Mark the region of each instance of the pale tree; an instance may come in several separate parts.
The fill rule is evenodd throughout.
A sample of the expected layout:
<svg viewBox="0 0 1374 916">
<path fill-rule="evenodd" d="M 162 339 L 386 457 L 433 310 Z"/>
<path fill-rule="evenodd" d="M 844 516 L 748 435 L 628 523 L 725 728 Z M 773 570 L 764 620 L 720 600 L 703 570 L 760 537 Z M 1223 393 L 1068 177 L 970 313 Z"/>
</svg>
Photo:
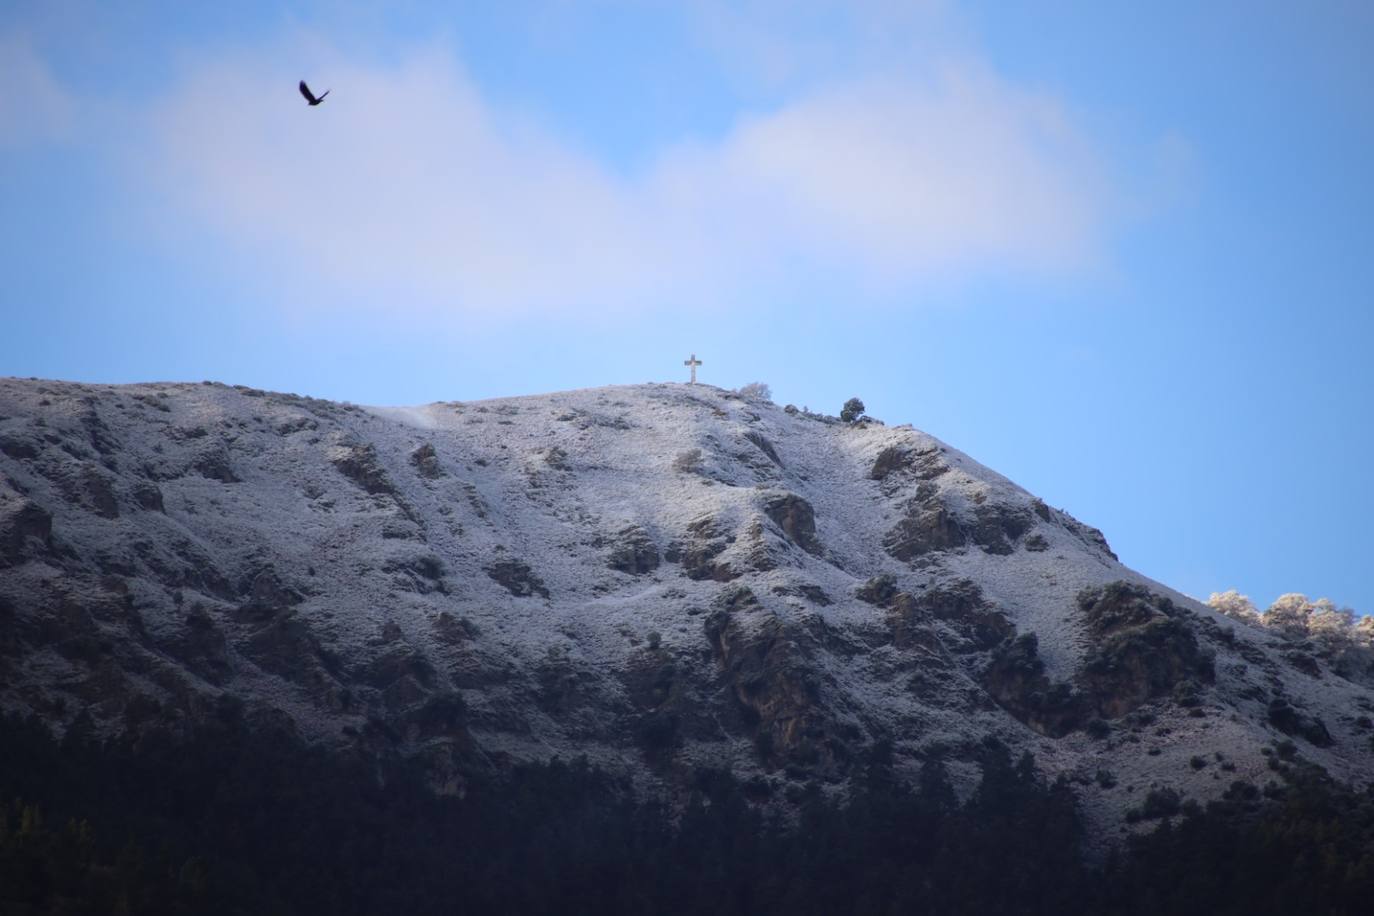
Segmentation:
<svg viewBox="0 0 1374 916">
<path fill-rule="evenodd" d="M 1355 613 L 1350 607 L 1338 607 L 1329 598 L 1319 598 L 1313 605 L 1313 610 L 1308 621 L 1308 630 L 1314 635 L 1321 635 L 1334 638 L 1347 638 L 1355 622 Z"/>
<path fill-rule="evenodd" d="M 1235 588 L 1221 593 L 1212 593 L 1206 603 L 1211 607 L 1225 615 L 1252 625 L 1259 625 L 1261 621 L 1260 614 L 1247 596 L 1241 595 Z"/>
<path fill-rule="evenodd" d="M 760 382 L 751 382 L 737 389 L 737 393 L 747 400 L 770 402 L 772 398 L 770 386 L 766 383 Z"/>
<path fill-rule="evenodd" d="M 1358 644 L 1367 647 L 1374 648 L 1374 616 L 1367 615 L 1360 618 L 1352 629 L 1352 638 Z"/>
<path fill-rule="evenodd" d="M 1286 635 L 1299 638 L 1306 636 L 1308 629 L 1308 620 L 1313 610 L 1313 606 L 1306 596 L 1300 593 L 1286 593 L 1278 598 L 1266 611 L 1263 616 L 1265 626 L 1279 631 Z"/>
<path fill-rule="evenodd" d="M 1286 593 L 1279 598 L 1261 615 L 1248 597 L 1233 589 L 1225 592 L 1211 594 L 1206 604 L 1226 616 L 1254 625 L 1260 625 L 1295 639 L 1311 637 L 1333 650 L 1353 644 L 1374 649 L 1374 617 L 1358 615 L 1351 607 L 1340 607 L 1326 597 L 1311 601 L 1302 593 Z"/>
</svg>

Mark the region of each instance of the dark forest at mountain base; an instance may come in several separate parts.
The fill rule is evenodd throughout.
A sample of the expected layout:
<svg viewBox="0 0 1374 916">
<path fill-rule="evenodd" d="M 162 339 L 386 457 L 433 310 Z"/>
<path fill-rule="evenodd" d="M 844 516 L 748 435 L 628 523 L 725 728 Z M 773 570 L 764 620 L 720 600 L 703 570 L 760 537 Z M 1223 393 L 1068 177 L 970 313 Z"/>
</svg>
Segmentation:
<svg viewBox="0 0 1374 916">
<path fill-rule="evenodd" d="M 0 717 L 0 911 L 7 914 L 760 913 L 1361 913 L 1374 893 L 1374 795 L 1337 786 L 1297 761 L 1275 761 L 1276 780 L 1265 792 L 1243 783 L 1205 810 L 1190 805 L 1099 867 L 1086 864 L 1070 788 L 1042 781 L 1028 755 L 1015 761 L 1003 745 L 989 740 L 978 752 L 985 775 L 974 796 L 960 806 L 938 761 L 929 762 L 915 788 L 893 779 L 883 748 L 872 754 L 847 803 L 803 797 L 798 822 L 788 827 L 767 818 L 728 772 L 702 770 L 680 818 L 654 803 L 635 802 L 620 782 L 579 762 L 519 766 L 497 777 L 472 777 L 464 798 L 436 797 L 407 763 L 307 746 L 285 733 L 251 727 L 231 708 L 222 719 L 177 740 L 151 732 L 134 741 L 95 742 L 73 733 L 59 743 L 37 720 Z"/>
</svg>

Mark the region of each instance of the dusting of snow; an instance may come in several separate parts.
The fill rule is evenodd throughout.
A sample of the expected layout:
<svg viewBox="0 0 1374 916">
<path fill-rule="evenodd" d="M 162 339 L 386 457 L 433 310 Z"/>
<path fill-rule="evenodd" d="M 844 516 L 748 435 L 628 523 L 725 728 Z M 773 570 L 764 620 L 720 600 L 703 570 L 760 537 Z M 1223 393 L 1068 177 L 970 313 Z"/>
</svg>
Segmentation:
<svg viewBox="0 0 1374 916">
<path fill-rule="evenodd" d="M 966 747 L 991 734 L 1034 755 L 1043 770 L 1077 779 L 1088 820 L 1101 832 L 1124 830 L 1123 812 L 1154 786 L 1175 786 L 1188 798 L 1213 799 L 1234 779 L 1268 780 L 1262 748 L 1281 737 L 1266 719 L 1266 698 L 1277 691 L 1326 724 L 1335 740 L 1330 747 L 1303 746 L 1304 755 L 1342 779 L 1367 780 L 1373 772 L 1368 739 L 1351 722 L 1374 704 L 1369 688 L 1331 674 L 1315 678 L 1287 664 L 1275 639 L 1125 568 L 1060 511 L 1044 522 L 1031 493 L 915 428 L 826 422 L 705 385 L 649 384 L 460 403 L 361 408 L 219 385 L 102 386 L 0 379 L 0 487 L 50 513 L 53 550 L 0 570 L 0 591 L 21 617 L 53 614 L 58 606 L 112 607 L 111 588 L 126 589 L 147 649 L 175 667 L 194 606 L 229 640 L 221 683 L 186 665 L 178 682 L 131 669 L 125 689 L 166 699 L 178 690 L 247 697 L 281 711 L 314 740 L 333 741 L 398 708 L 400 687 L 353 687 L 351 707 L 322 686 L 255 661 L 244 647 L 267 637 L 244 620 L 246 596 L 266 569 L 298 597 L 288 609 L 344 672 L 366 672 L 389 652 L 413 653 L 433 666 L 432 686 L 462 695 L 470 734 L 484 755 L 538 758 L 582 755 L 656 786 L 667 780 L 618 729 L 635 708 L 622 674 L 656 633 L 663 654 L 705 685 L 720 681 L 703 625 L 726 591 L 747 586 L 766 612 L 796 632 L 824 632 L 863 651 L 813 650 L 807 656 L 829 718 L 857 737 L 889 734 L 907 762 L 934 746 Z M 1117 726 L 1108 738 L 1045 738 L 977 694 L 977 654 L 949 673 L 944 698 L 919 697 L 909 682 L 922 652 L 872 638 L 888 626 L 884 610 L 854 597 L 866 581 L 881 574 L 912 594 L 969 579 L 1019 633 L 1034 632 L 1050 679 L 1069 680 L 1085 656 L 1087 637 L 1075 603 L 1080 591 L 1123 579 L 1146 586 L 1233 640 L 1203 637 L 1217 668 L 1202 718 L 1168 701 L 1149 705 L 1155 721 L 1141 730 Z M 869 474 L 880 453 L 893 448 L 936 454 L 949 468 L 931 481 L 941 503 L 964 518 L 986 504 L 1031 516 L 1044 548 L 991 553 L 969 543 L 904 562 L 890 555 L 885 539 L 906 511 L 916 486 L 887 487 Z M 0 690 L 5 708 L 50 710 L 56 696 L 79 696 L 99 713 L 99 667 L 49 646 L 24 656 Z M 684 736 L 674 760 L 783 778 L 762 764 L 752 741 L 726 724 Z M 669 554 L 690 545 L 708 528 L 725 543 L 714 561 L 739 573 L 730 582 L 689 578 Z M 768 500 L 791 493 L 813 508 L 817 554 L 792 541 L 767 514 Z M 609 553 L 633 527 L 665 558 L 639 575 L 611 568 Z M 556 671 L 585 702 L 539 704 L 534 698 L 542 671 Z M 115 518 L 94 512 L 81 475 L 107 480 L 119 508 Z M 723 723 L 730 707 L 726 688 L 699 696 L 702 716 Z M 493 571 L 503 562 L 532 576 L 519 595 Z M 159 491 L 162 509 L 135 506 L 134 487 L 147 482 Z M 134 640 L 126 620 L 96 620 L 109 639 Z M 965 791 L 977 773 L 955 760 L 951 768 Z M 469 627 L 462 638 L 444 637 L 445 620 Z M 420 473 L 423 447 L 432 448 L 434 469 Z M 1099 769 L 1116 777 L 1110 789 L 1093 782 Z M 746 433 L 772 444 L 776 463 Z M 805 597 L 818 588 L 830 604 Z"/>
</svg>

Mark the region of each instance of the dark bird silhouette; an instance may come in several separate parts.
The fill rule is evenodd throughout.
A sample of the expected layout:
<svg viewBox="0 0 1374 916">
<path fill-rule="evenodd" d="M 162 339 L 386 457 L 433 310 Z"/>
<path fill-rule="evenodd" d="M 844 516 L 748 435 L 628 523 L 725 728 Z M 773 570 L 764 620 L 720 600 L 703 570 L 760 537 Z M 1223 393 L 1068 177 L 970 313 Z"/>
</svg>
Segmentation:
<svg viewBox="0 0 1374 916">
<path fill-rule="evenodd" d="M 318 97 L 313 94 L 303 79 L 299 84 L 299 90 L 311 107 L 316 106 L 323 102 L 330 90 L 327 90 Z"/>
</svg>

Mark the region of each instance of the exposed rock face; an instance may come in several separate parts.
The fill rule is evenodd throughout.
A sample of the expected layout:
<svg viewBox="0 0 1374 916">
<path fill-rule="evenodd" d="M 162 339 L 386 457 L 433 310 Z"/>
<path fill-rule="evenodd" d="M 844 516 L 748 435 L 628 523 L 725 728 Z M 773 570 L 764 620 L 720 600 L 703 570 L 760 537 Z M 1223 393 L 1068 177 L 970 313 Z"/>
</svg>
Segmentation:
<svg viewBox="0 0 1374 916">
<path fill-rule="evenodd" d="M 391 581 L 394 586 L 403 590 L 425 594 L 435 591 L 442 593 L 447 592 L 447 585 L 444 579 L 445 568 L 442 560 L 430 553 L 421 550 L 414 552 L 396 552 L 381 565 L 382 571 L 391 574 Z"/>
<path fill-rule="evenodd" d="M 429 480 L 436 480 L 445 475 L 436 450 L 432 443 L 425 443 L 412 452 L 409 460 L 419 476 Z"/>
<path fill-rule="evenodd" d="M 1347 779 L 1374 775 L 1368 734 L 1355 723 L 1374 711 L 1370 658 L 1253 632 L 1118 565 L 1100 534 L 918 430 L 840 422 L 730 397 L 708 386 L 646 385 L 489 402 L 375 410 L 217 384 L 112 387 L 0 380 L 0 706 L 111 735 L 207 720 L 232 699 L 251 721 L 271 722 L 314 741 L 419 761 L 438 792 L 462 792 L 466 775 L 522 760 L 586 755 L 642 786 L 680 798 L 703 770 L 731 770 L 772 805 L 804 796 L 808 783 L 847 780 L 874 746 L 890 747 L 895 773 L 914 774 L 935 754 L 971 786 L 986 736 L 1033 753 L 1051 776 L 1110 770 L 1121 785 L 1161 786 L 1203 802 L 1225 786 L 1186 762 L 1222 749 L 1246 779 L 1267 773 L 1260 747 L 1289 738 L 1314 762 Z M 1130 800 L 1090 786 L 1098 829 L 1113 830 Z"/>
<path fill-rule="evenodd" d="M 980 652 L 991 649 L 1013 634 L 1014 628 L 1002 613 L 985 602 L 978 586 L 969 580 L 958 580 L 924 591 L 918 596 L 899 590 L 894 577 L 885 575 L 869 579 L 855 594 L 858 599 L 885 609 L 894 645 L 903 648 L 919 642 L 940 653 L 955 652 L 959 653 Z"/>
<path fill-rule="evenodd" d="M 771 587 L 771 595 L 803 601 L 817 608 L 828 607 L 834 603 L 833 598 L 817 585 L 798 583 L 787 583 L 785 584 L 776 584 Z"/>
<path fill-rule="evenodd" d="M 812 555 L 819 556 L 823 554 L 823 547 L 816 535 L 814 508 L 807 501 L 791 492 L 770 497 L 764 502 L 764 510 L 770 519 L 781 528 L 784 534 L 793 542 Z"/>
<path fill-rule="evenodd" d="M 394 495 L 396 490 L 379 460 L 375 446 L 369 443 L 360 445 L 341 446 L 335 449 L 331 456 L 331 461 L 340 473 L 370 494 L 385 494 Z"/>
<path fill-rule="evenodd" d="M 969 533 L 971 540 L 987 553 L 1005 555 L 1012 553 L 1014 543 L 1032 527 L 1033 520 L 1030 512 L 1024 508 L 1000 504 L 982 504 L 977 506 L 974 513 L 975 519 Z"/>
<path fill-rule="evenodd" d="M 160 512 L 165 512 L 165 508 L 162 493 L 159 487 L 153 481 L 134 481 L 131 487 L 131 496 L 135 504 L 144 510 Z"/>
<path fill-rule="evenodd" d="M 745 716 L 762 758 L 768 765 L 786 765 L 803 772 L 837 776 L 848 764 L 849 750 L 833 733 L 825 717 L 815 670 L 779 618 L 763 609 L 750 590 L 742 589 L 724 595 L 719 608 L 705 620 L 706 635 L 721 666 L 726 683 Z"/>
<path fill-rule="evenodd" d="M 205 605 L 196 603 L 185 616 L 185 631 L 181 637 L 169 643 L 168 650 L 174 657 L 182 661 L 190 671 L 214 685 L 222 685 L 228 681 L 234 671 L 228 639 L 224 630 L 211 615 Z"/>
<path fill-rule="evenodd" d="M 219 447 L 210 447 L 193 458 L 192 465 L 195 471 L 205 478 L 225 483 L 237 483 L 241 480 L 235 473 L 226 449 Z"/>
<path fill-rule="evenodd" d="M 52 517 L 45 509 L 0 483 L 0 566 L 14 565 L 22 561 L 26 555 L 45 549 L 51 535 Z"/>
<path fill-rule="evenodd" d="M 963 546 L 967 541 L 967 535 L 962 525 L 953 512 L 940 501 L 937 488 L 927 483 L 922 485 L 906 507 L 906 516 L 884 536 L 883 546 L 893 558 L 904 561 L 910 561 L 931 553 Z"/>
<path fill-rule="evenodd" d="M 1293 707 L 1286 698 L 1276 697 L 1268 706 L 1268 721 L 1285 734 L 1300 737 L 1317 747 L 1327 747 L 1333 744 L 1334 740 L 1326 726 L 1321 719 L 1307 714 Z"/>
<path fill-rule="evenodd" d="M 750 430 L 744 434 L 745 438 L 752 443 L 776 465 L 781 468 L 783 464 L 776 451 L 772 443 L 762 434 L 754 430 Z"/>
<path fill-rule="evenodd" d="M 31 439 L 25 436 L 11 432 L 0 437 L 0 453 L 18 461 L 28 461 L 37 458 L 43 447 L 41 440 Z"/>
<path fill-rule="evenodd" d="M 660 556 L 657 547 L 644 530 L 635 524 L 623 529 L 616 534 L 616 542 L 610 554 L 608 565 L 613 569 L 633 575 L 642 575 L 654 571 L 660 565 Z"/>
<path fill-rule="evenodd" d="M 1185 680 L 1211 683 L 1214 679 L 1214 656 L 1202 649 L 1183 611 L 1167 598 L 1152 595 L 1145 587 L 1115 582 L 1103 588 L 1085 591 L 1078 599 L 1078 607 L 1085 616 L 1094 643 L 1085 660 L 1078 679 L 1097 711 L 1107 719 L 1122 716 L 1149 700 L 1169 695 Z"/>
<path fill-rule="evenodd" d="M 928 554 L 972 544 L 989 554 L 1008 555 L 1014 551 L 1016 542 L 1035 526 L 1032 510 L 1024 506 L 999 502 L 987 502 L 985 493 L 977 490 L 973 495 L 972 506 L 961 509 L 951 505 L 937 485 L 927 480 L 917 486 L 915 494 L 906 504 L 904 517 L 889 531 L 884 540 L 884 548 L 897 560 L 911 561 Z M 1028 549 L 1043 549 L 1044 539 L 1040 537 L 1037 546 Z"/>
<path fill-rule="evenodd" d="M 1111 550 L 1105 537 L 1101 531 L 1090 526 L 1084 525 L 1067 516 L 1063 516 L 1063 523 L 1065 527 L 1083 542 L 1090 547 L 1100 551 L 1108 556 L 1113 560 L 1118 560 L 1117 555 Z"/>
<path fill-rule="evenodd" d="M 704 517 L 694 521 L 686 527 L 690 540 L 684 545 L 673 550 L 668 559 L 680 561 L 684 572 L 689 578 L 697 581 L 708 580 L 728 582 L 739 577 L 742 573 L 734 568 L 728 560 L 718 559 L 734 540 L 715 517 Z"/>
<path fill-rule="evenodd" d="M 527 564 L 518 560 L 504 560 L 496 563 L 486 569 L 487 574 L 490 578 L 504 586 L 515 597 L 529 597 L 535 595 L 548 599 L 550 594 L 540 578 L 535 575 Z"/>
<path fill-rule="evenodd" d="M 335 676 L 340 673 L 337 665 L 324 649 L 307 623 L 288 613 L 265 620 L 249 634 L 239 647 L 243 655 L 261 670 L 303 688 L 316 703 L 327 706 L 343 705 L 339 696 L 342 689 Z"/>
<path fill-rule="evenodd" d="M 100 518 L 113 519 L 119 517 L 119 506 L 115 495 L 113 482 L 108 472 L 99 466 L 88 462 L 82 462 L 74 466 L 68 466 L 64 475 L 58 479 L 60 484 L 71 502 L 89 509 Z"/>
<path fill-rule="evenodd" d="M 868 475 L 873 480 L 884 481 L 893 473 L 925 481 L 931 480 L 947 472 L 950 467 L 940 458 L 941 450 L 934 445 L 921 448 L 906 448 L 898 446 L 891 446 L 879 453 Z"/>
<path fill-rule="evenodd" d="M 964 579 L 925 591 L 916 602 L 918 606 L 928 611 L 932 617 L 943 622 L 963 639 L 962 646 L 968 651 L 983 651 L 992 649 L 1014 634 L 1016 630 L 1004 613 L 992 606 L 984 599 L 980 588 L 974 581 Z"/>
<path fill-rule="evenodd" d="M 882 575 L 871 578 L 855 591 L 855 597 L 864 602 L 880 607 L 889 606 L 892 601 L 899 593 L 895 577 L 891 575 Z"/>
<path fill-rule="evenodd" d="M 282 584 L 273 568 L 268 567 L 259 572 L 251 578 L 251 584 L 248 589 L 248 599 L 239 606 L 239 615 L 257 619 L 269 619 L 283 615 L 287 608 L 300 604 L 303 599 L 297 591 Z"/>
<path fill-rule="evenodd" d="M 1051 682 L 1038 655 L 1035 633 L 1024 634 L 999 646 L 984 676 L 994 699 L 1035 730 L 1058 738 L 1088 723 L 1093 716 L 1105 720 L 1120 718 L 1153 700 L 1169 699 L 1181 707 L 1198 707 L 1200 686 L 1215 681 L 1214 654 L 1201 648 L 1184 609 L 1139 585 L 1116 581 L 1101 588 L 1084 590 L 1075 601 L 1086 622 L 1090 646 L 1071 682 Z"/>
<path fill-rule="evenodd" d="M 682 673 L 673 657 L 657 645 L 633 656 L 622 675 L 622 681 L 636 712 L 632 727 L 636 742 L 640 745 L 647 760 L 657 766 L 666 763 L 682 743 L 682 722 L 684 715 L 690 716 L 694 705 L 688 696 Z"/>
<path fill-rule="evenodd" d="M 1082 726 L 1085 719 L 1085 704 L 1069 683 L 1052 681 L 1046 674 L 1044 663 L 1039 656 L 1039 640 L 1032 631 L 1007 641 L 998 648 L 983 676 L 983 681 L 993 699 L 1017 718 L 1041 734 L 1057 739 Z"/>
</svg>

